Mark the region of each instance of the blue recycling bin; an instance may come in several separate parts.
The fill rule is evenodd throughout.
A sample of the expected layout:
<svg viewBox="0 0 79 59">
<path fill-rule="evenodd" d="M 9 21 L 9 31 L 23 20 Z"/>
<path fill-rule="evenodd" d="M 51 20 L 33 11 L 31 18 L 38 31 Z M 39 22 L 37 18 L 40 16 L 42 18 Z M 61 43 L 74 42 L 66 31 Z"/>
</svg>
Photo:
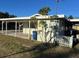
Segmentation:
<svg viewBox="0 0 79 59">
<path fill-rule="evenodd" d="M 33 30 L 32 35 L 33 40 L 37 40 L 37 31 L 34 31 Z"/>
</svg>

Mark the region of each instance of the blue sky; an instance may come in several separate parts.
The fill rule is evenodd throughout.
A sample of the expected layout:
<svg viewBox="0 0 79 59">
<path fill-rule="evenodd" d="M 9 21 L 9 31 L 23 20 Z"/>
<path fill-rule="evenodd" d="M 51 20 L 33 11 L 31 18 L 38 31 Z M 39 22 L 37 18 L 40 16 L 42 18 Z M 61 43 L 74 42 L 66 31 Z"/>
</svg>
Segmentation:
<svg viewBox="0 0 79 59">
<path fill-rule="evenodd" d="M 10 13 L 11 14 L 13 14 L 17 16 L 28 16 L 32 15 L 36 13 L 38 13 L 39 9 L 43 7 L 48 6 L 51 8 L 51 12 L 48 14 L 52 14 L 52 15 L 56 13 L 55 9 L 56 7 L 55 0 L 0 0 L 0 11 L 6 12 L 6 11 Z M 60 0 L 60 3 L 58 5 L 58 14 L 72 15 L 78 17 L 79 17 L 79 0 Z"/>
</svg>

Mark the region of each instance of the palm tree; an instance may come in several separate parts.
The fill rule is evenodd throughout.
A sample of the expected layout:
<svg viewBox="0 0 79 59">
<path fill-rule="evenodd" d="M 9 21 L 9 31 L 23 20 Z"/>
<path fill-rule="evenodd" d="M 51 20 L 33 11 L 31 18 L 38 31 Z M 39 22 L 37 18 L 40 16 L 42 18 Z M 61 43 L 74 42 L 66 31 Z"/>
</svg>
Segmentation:
<svg viewBox="0 0 79 59">
<path fill-rule="evenodd" d="M 48 15 L 48 12 L 52 10 L 48 7 L 44 7 L 40 9 L 38 13 L 42 15 Z"/>
</svg>

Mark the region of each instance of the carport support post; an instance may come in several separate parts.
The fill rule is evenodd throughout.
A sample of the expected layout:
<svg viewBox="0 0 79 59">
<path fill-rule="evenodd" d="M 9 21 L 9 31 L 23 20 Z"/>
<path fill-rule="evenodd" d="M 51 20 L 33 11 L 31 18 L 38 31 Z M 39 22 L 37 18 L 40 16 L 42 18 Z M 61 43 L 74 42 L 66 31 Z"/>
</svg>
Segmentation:
<svg viewBox="0 0 79 59">
<path fill-rule="evenodd" d="M 4 21 L 2 21 L 2 34 L 3 32 L 3 25 Z"/>
<path fill-rule="evenodd" d="M 39 40 L 38 35 L 39 37 L 39 29 L 38 31 L 39 25 L 39 20 L 37 20 L 37 40 Z"/>
<path fill-rule="evenodd" d="M 30 19 L 29 21 L 29 38 L 31 41 L 31 37 L 30 34 L 31 36 L 30 25 Z"/>
<path fill-rule="evenodd" d="M 21 26 L 19 21 L 19 23 L 19 34 L 20 32 L 20 28 Z"/>
<path fill-rule="evenodd" d="M 15 35 L 16 37 L 17 29 L 17 20 L 15 23 Z"/>
<path fill-rule="evenodd" d="M 7 34 L 7 20 L 6 22 L 6 36 Z"/>
</svg>

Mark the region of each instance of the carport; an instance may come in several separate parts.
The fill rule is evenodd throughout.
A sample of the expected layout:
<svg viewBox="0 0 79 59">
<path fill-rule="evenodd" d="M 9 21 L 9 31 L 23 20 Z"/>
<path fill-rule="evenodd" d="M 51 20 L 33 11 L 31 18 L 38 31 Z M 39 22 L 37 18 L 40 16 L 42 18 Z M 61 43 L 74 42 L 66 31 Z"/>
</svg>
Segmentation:
<svg viewBox="0 0 79 59">
<path fill-rule="evenodd" d="M 30 29 L 30 19 L 29 21 L 30 17 L 19 17 L 17 18 L 4 18 L 0 19 L 1 23 L 1 29 L 0 33 L 2 34 L 9 35 L 10 32 L 14 34 L 12 35 L 16 37 L 18 33 L 21 34 L 22 34 L 21 31 L 21 25 L 22 27 L 24 22 L 25 24 L 28 20 L 29 24 L 29 31 Z M 15 29 L 13 30 L 8 30 L 8 23 L 12 23 L 13 21 L 15 24 Z M 4 24 L 5 26 L 5 31 L 4 28 Z M 9 33 L 8 34 L 8 32 L 9 32 Z"/>
</svg>

